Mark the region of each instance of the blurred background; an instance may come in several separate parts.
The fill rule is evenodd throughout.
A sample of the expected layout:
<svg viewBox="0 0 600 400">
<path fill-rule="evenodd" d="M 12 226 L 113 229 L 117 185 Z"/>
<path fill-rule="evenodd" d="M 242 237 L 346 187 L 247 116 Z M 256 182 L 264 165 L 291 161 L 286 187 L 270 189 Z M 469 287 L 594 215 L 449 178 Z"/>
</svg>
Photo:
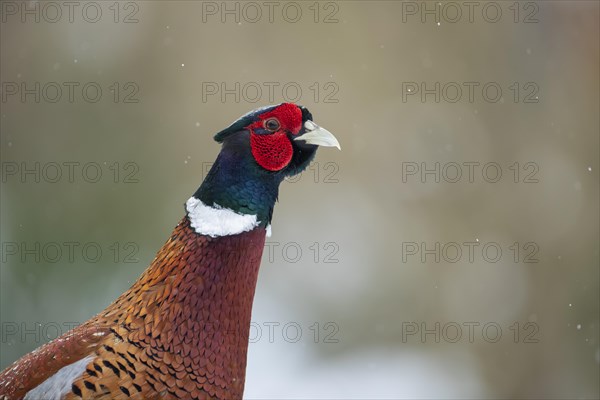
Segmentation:
<svg viewBox="0 0 600 400">
<path fill-rule="evenodd" d="M 241 3 L 174 1 L 91 2 L 6 2 L 1 5 L 1 185 L 0 368 L 102 310 L 138 278 L 184 213 L 183 203 L 198 187 L 220 148 L 211 136 L 251 108 L 293 100 L 310 108 L 316 122 L 336 134 L 344 150 L 321 149 L 309 171 L 282 185 L 262 265 L 254 304 L 245 398 L 599 398 L 599 3 L 594 1 L 510 2 L 414 2 L 364 1 Z"/>
</svg>

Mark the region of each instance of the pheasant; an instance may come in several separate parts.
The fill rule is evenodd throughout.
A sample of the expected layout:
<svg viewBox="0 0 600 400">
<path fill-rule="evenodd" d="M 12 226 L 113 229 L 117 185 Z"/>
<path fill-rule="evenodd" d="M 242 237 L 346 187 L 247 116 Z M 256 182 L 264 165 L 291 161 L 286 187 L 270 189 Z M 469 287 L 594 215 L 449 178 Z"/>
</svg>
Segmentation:
<svg viewBox="0 0 600 400">
<path fill-rule="evenodd" d="M 241 398 L 243 394 L 251 311 L 259 267 L 266 235 L 270 232 L 270 225 L 280 184 L 285 177 L 300 173 L 313 159 L 319 146 L 341 146 L 332 134 L 314 123 L 309 110 L 291 102 L 250 111 L 214 137 L 223 147 L 201 186 L 185 204 L 185 214 L 147 269 L 130 288 L 99 314 L 58 338 L 24 356 L 0 373 L 0 399 L 230 399 Z"/>
</svg>

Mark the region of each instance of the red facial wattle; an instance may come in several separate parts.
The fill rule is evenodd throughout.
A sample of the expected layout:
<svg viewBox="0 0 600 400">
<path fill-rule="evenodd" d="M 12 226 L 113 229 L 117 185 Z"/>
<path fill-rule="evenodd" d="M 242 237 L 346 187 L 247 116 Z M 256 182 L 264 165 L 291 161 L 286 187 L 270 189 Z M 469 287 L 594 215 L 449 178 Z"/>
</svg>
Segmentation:
<svg viewBox="0 0 600 400">
<path fill-rule="evenodd" d="M 260 135 L 252 133 L 250 138 L 252 154 L 259 165 L 269 171 L 278 171 L 284 168 L 291 160 L 293 153 L 292 145 L 285 132 L 279 131 L 269 135 Z"/>
<path fill-rule="evenodd" d="M 289 164 L 293 155 L 293 148 L 287 132 L 296 135 L 300 132 L 302 125 L 302 111 L 296 105 L 289 103 L 285 103 L 278 107 L 261 115 L 258 121 L 248 127 L 251 133 L 250 137 L 251 151 L 257 163 L 266 170 L 273 171 L 279 171 Z M 265 122 L 271 119 L 276 119 L 280 126 L 279 129 L 272 133 L 266 133 L 260 134 L 254 132 L 258 130 L 265 131 Z"/>
</svg>

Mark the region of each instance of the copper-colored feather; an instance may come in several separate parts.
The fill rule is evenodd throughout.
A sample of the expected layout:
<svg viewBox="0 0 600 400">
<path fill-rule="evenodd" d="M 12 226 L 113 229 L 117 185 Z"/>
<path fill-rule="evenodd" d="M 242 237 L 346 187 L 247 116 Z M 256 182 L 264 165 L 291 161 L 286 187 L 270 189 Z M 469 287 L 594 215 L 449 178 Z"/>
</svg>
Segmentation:
<svg viewBox="0 0 600 400">
<path fill-rule="evenodd" d="M 188 219 L 184 217 L 143 275 L 111 305 L 91 320 L 19 360 L 0 374 L 0 394 L 10 399 L 20 398 L 63 367 L 90 355 L 94 357 L 81 376 L 72 383 L 67 399 L 156 399 L 198 399 L 211 398 L 222 399 L 241 398 L 243 393 L 252 301 L 265 239 L 265 228 L 259 228 L 236 235 L 213 238 L 197 234 L 190 226 Z"/>
</svg>

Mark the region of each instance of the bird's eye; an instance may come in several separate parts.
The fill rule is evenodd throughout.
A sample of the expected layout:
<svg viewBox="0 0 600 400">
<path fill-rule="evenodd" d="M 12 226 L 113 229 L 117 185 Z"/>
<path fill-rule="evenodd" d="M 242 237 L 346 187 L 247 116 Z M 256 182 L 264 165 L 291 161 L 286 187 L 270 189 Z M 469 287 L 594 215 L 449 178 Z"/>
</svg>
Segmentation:
<svg viewBox="0 0 600 400">
<path fill-rule="evenodd" d="M 264 126 L 266 130 L 273 132 L 279 130 L 280 126 L 280 125 L 279 121 L 275 118 L 270 118 L 266 120 L 265 119 Z"/>
</svg>

